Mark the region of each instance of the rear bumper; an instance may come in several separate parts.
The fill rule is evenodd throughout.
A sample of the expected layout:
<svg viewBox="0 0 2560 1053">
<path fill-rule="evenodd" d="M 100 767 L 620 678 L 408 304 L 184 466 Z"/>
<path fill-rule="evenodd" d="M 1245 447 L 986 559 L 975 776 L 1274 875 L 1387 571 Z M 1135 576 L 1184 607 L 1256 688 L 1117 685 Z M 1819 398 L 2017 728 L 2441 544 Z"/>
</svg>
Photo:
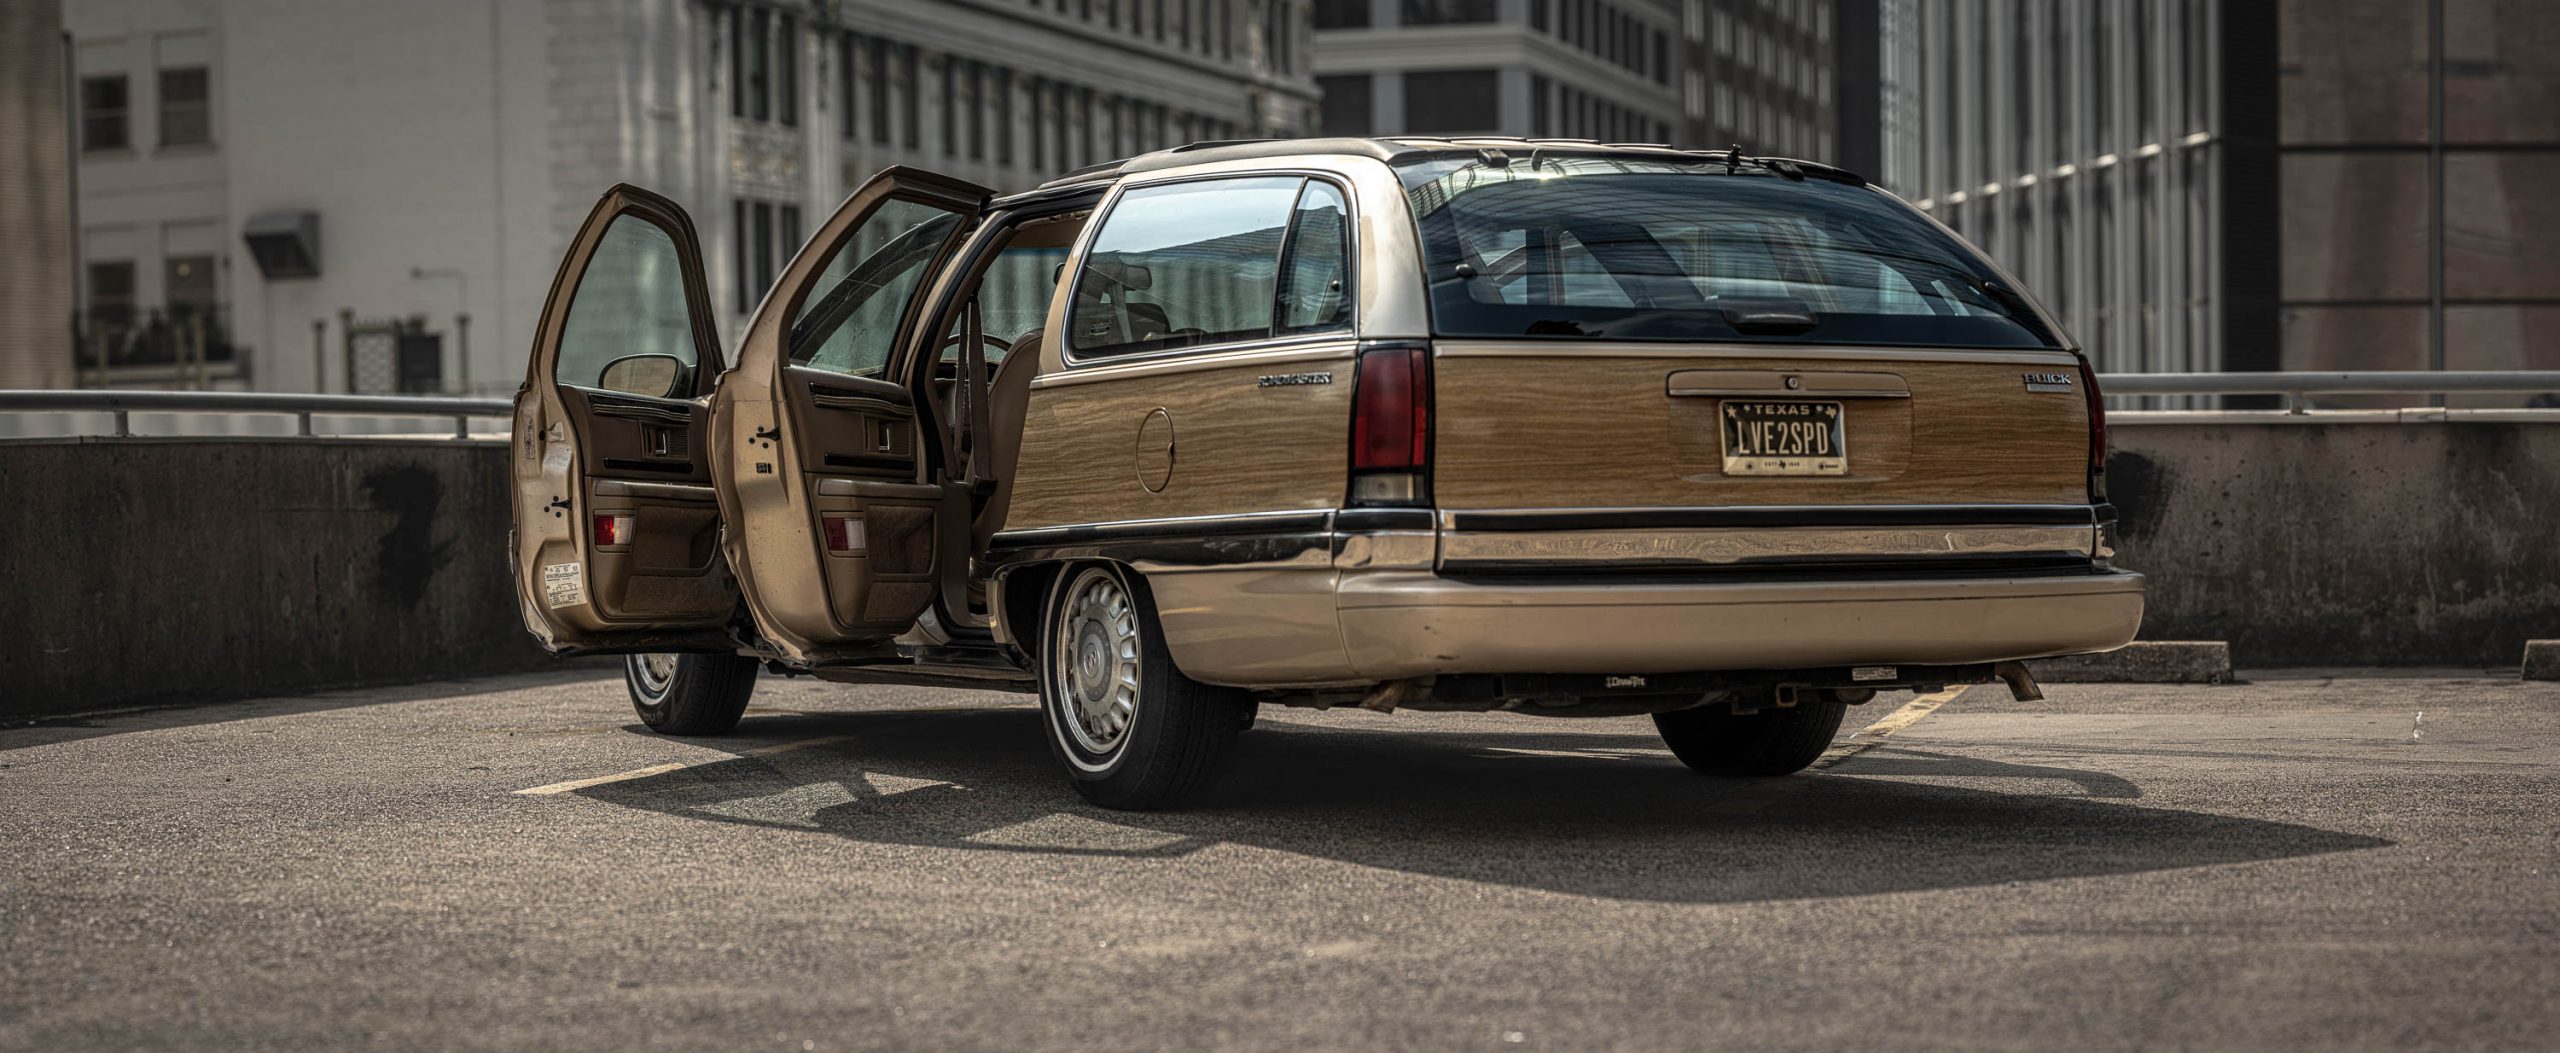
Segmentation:
<svg viewBox="0 0 2560 1053">
<path fill-rule="evenodd" d="M 2134 639 L 2144 608 L 2144 578 L 2131 572 L 1919 580 L 1752 582 L 1572 582 L 1442 577 L 1425 570 L 1343 572 L 1337 590 L 1338 617 L 1350 664 L 1361 679 L 1390 679 L 1460 673 L 1656 673 L 1877 664 L 1952 665 L 1994 662 L 2114 649 Z"/>
</svg>

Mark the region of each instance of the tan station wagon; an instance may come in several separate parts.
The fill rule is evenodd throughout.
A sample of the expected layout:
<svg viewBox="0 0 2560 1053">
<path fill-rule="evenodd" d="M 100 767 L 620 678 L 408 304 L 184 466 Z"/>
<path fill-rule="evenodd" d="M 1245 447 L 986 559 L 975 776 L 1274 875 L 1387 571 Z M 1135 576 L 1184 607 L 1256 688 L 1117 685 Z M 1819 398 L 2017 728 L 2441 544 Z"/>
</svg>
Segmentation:
<svg viewBox="0 0 2560 1053">
<path fill-rule="evenodd" d="M 2135 636 L 2143 579 L 2111 566 L 2101 404 L 2086 359 L 2005 273 L 1939 225 L 1853 175 L 1810 162 L 1567 140 L 1393 138 L 1201 143 L 1096 167 L 1010 197 L 920 170 L 890 169 L 862 187 L 798 251 L 725 356 L 691 221 L 671 201 L 628 186 L 607 193 L 576 237 L 553 285 L 515 412 L 513 554 L 525 622 L 556 653 L 629 653 L 628 688 L 645 723 L 670 735 L 719 734 L 738 723 L 759 670 L 844 681 L 1037 691 L 1054 752 L 1083 795 L 1107 807 L 1163 807 L 1204 783 L 1261 704 L 1651 716 L 1672 752 L 1697 771 L 1732 776 L 1789 774 L 1821 755 L 1848 707 L 1880 691 L 2000 680 L 2034 698 L 2019 660 L 2116 648 Z"/>
</svg>

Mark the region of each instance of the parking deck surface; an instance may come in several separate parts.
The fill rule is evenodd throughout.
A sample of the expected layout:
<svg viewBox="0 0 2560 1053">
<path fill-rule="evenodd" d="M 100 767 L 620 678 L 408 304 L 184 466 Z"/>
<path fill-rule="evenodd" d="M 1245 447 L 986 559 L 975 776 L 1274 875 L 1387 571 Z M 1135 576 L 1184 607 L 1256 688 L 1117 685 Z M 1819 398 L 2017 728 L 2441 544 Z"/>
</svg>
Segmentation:
<svg viewBox="0 0 2560 1053">
<path fill-rule="evenodd" d="M 2276 676 L 2228 686 L 2050 685 L 2041 704 L 1976 687 L 1884 735 L 1849 739 L 1823 772 L 1751 783 L 1699 779 L 1668 757 L 1645 720 L 1266 710 L 1219 790 L 1194 811 L 1133 816 L 1086 808 L 1061 781 L 1023 697 L 766 680 L 740 734 L 716 741 L 659 739 L 636 727 L 616 677 L 569 672 L 159 712 L 0 730 L 0 1049 L 1207 1048 L 2551 1048 L 2560 1009 L 2560 685 L 2466 676 Z M 1850 728 L 1896 716 L 1903 693 L 1851 711 Z"/>
</svg>

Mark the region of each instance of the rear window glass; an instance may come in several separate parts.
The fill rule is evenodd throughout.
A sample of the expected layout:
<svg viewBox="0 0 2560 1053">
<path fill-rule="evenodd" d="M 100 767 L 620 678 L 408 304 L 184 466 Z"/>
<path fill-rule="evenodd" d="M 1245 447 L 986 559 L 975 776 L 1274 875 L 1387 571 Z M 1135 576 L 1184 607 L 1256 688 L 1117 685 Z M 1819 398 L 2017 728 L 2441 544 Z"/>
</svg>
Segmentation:
<svg viewBox="0 0 2560 1053">
<path fill-rule="evenodd" d="M 2023 300 L 1975 254 L 1902 204 L 1878 191 L 1815 179 L 1794 180 L 1750 166 L 1730 173 L 1720 161 L 1692 164 L 1595 157 L 1542 158 L 1493 168 L 1472 156 L 1426 160 L 1399 167 L 1422 237 L 1435 333 L 1446 336 L 1706 340 L 1984 347 L 2038 347 L 2057 343 Z"/>
</svg>

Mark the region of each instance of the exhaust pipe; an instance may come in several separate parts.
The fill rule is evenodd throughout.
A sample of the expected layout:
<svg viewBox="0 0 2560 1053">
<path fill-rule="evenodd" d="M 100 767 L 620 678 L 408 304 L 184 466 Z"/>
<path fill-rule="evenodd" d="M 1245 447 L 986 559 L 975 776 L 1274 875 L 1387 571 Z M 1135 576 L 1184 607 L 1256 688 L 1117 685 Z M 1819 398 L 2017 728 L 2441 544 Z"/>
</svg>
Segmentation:
<svg viewBox="0 0 2560 1053">
<path fill-rule="evenodd" d="M 1992 672 L 2009 687 L 2015 701 L 2041 701 L 2045 696 L 2023 662 L 2010 661 L 1996 664 Z"/>
</svg>

